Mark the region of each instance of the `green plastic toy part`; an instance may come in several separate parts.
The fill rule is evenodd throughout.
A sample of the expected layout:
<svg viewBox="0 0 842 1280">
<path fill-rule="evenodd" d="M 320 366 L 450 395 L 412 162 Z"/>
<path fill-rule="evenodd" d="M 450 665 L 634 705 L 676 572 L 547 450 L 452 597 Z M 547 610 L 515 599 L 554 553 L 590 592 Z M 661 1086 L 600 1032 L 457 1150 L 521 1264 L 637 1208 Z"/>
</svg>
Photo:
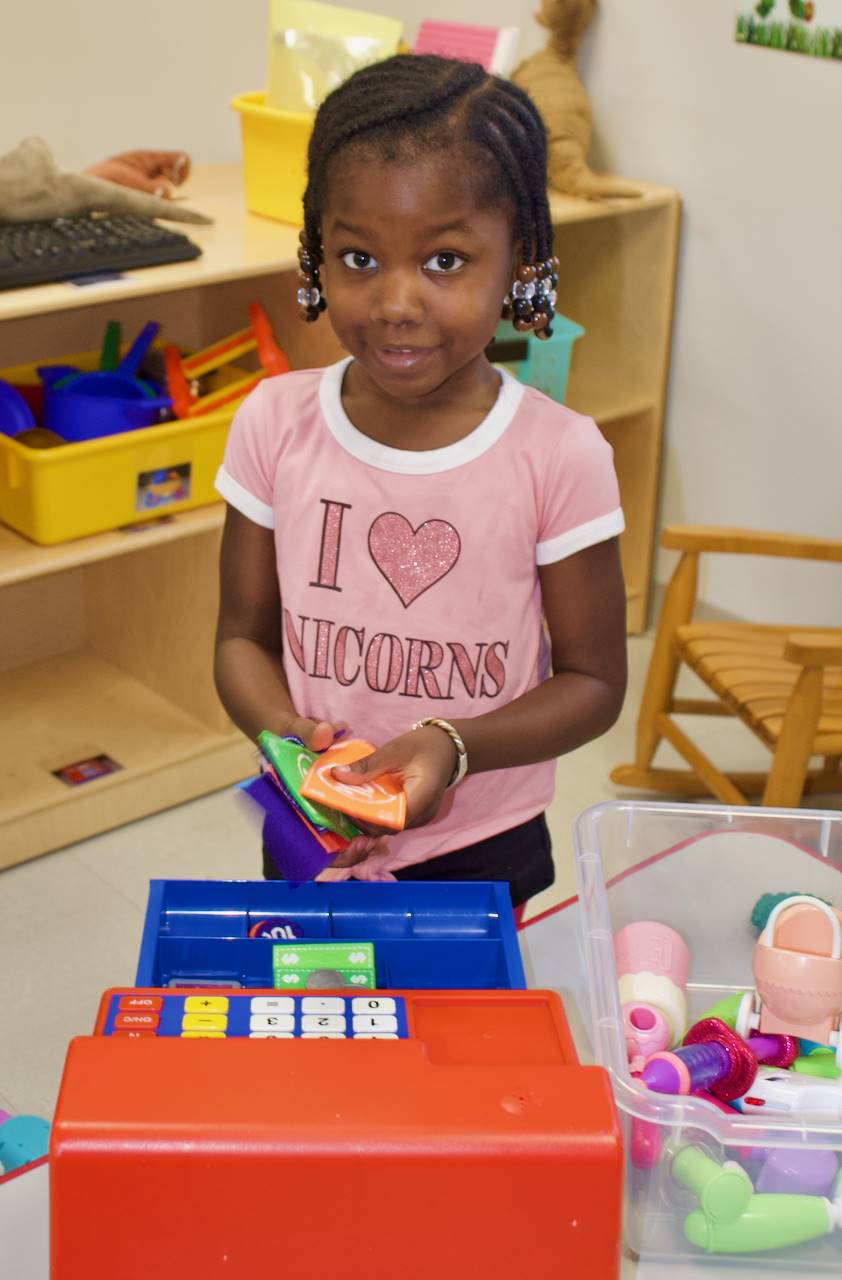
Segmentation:
<svg viewBox="0 0 842 1280">
<path fill-rule="evenodd" d="M 744 1212 L 738 1219 L 726 1223 L 713 1221 L 700 1210 L 695 1210 L 685 1219 L 684 1231 L 687 1241 L 709 1253 L 749 1253 L 789 1247 L 830 1234 L 839 1224 L 839 1212 L 835 1205 L 823 1197 L 791 1194 L 752 1195 Z"/>
<path fill-rule="evenodd" d="M 711 1222 L 721 1224 L 732 1223 L 742 1216 L 753 1196 L 753 1187 L 749 1176 L 739 1164 L 733 1163 L 720 1164 L 708 1156 L 699 1146 L 687 1145 L 680 1150 L 672 1161 L 671 1172 L 674 1179 L 695 1193 L 698 1197 L 701 1211 Z"/>
<path fill-rule="evenodd" d="M 746 992 L 737 992 L 722 999 L 701 1015 L 701 1020 L 711 1018 L 718 1018 L 736 1032 L 736 1022 L 740 1005 Z"/>
<path fill-rule="evenodd" d="M 842 1076 L 842 1069 L 836 1065 L 836 1056 L 834 1050 L 829 1048 L 818 1048 L 805 1055 L 797 1057 L 791 1066 L 793 1070 L 800 1073 L 836 1080 Z"/>
</svg>

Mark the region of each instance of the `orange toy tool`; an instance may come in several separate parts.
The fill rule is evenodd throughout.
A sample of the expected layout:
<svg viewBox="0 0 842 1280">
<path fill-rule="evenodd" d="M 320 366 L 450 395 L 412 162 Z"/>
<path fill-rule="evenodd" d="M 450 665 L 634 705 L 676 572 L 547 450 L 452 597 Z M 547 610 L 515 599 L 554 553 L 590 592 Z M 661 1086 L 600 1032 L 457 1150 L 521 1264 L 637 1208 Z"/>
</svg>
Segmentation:
<svg viewBox="0 0 842 1280">
<path fill-rule="evenodd" d="M 301 793 L 307 798 L 337 810 L 357 820 L 398 831 L 403 829 L 406 819 L 406 796 L 398 781 L 391 775 L 386 774 L 363 784 L 349 784 L 341 782 L 332 776 L 332 770 L 337 766 L 352 764 L 375 751 L 372 745 L 362 740 L 353 739 L 329 748 L 311 766 L 300 787 Z"/>
<path fill-rule="evenodd" d="M 176 415 L 183 419 L 213 412 L 244 397 L 265 377 L 289 372 L 289 361 L 276 342 L 267 316 L 260 303 L 251 303 L 248 308 L 249 326 L 187 357 L 183 357 L 175 346 L 169 345 L 164 348 L 164 357 L 167 388 Z M 261 369 L 201 398 L 192 393 L 190 382 L 231 362 L 252 350 L 257 351 Z"/>
</svg>

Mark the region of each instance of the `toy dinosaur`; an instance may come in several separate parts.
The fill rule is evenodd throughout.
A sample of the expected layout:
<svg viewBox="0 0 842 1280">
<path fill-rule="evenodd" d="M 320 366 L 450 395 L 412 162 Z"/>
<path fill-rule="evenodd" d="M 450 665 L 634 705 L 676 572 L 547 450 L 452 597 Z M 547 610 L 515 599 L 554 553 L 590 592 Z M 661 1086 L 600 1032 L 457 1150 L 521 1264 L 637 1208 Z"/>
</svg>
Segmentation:
<svg viewBox="0 0 842 1280">
<path fill-rule="evenodd" d="M 63 217 L 89 212 L 126 212 L 148 217 L 201 224 L 213 221 L 204 215 L 169 200 L 92 175 L 64 172 L 57 165 L 48 144 L 41 138 L 27 138 L 12 151 L 0 156 L 0 222 L 16 222 Z"/>
<path fill-rule="evenodd" d="M 548 174 L 550 185 L 561 192 L 587 198 L 632 197 L 641 196 L 641 189 L 631 182 L 608 175 L 594 173 L 588 166 L 586 158 L 591 139 L 592 117 L 589 99 L 576 70 L 576 55 L 581 38 L 593 15 L 597 0 L 542 0 L 535 19 L 550 32 L 545 48 L 519 64 L 512 74 L 512 80 L 530 95 L 541 113 L 547 128 L 549 145 Z"/>
</svg>

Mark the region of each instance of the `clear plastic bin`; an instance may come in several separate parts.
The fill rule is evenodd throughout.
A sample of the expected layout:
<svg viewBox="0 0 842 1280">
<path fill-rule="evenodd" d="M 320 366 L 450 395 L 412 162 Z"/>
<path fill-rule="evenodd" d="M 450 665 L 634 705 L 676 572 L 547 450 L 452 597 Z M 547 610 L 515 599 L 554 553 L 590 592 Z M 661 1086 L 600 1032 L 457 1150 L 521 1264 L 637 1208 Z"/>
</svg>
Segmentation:
<svg viewBox="0 0 842 1280">
<path fill-rule="evenodd" d="M 685 1238 L 685 1221 L 699 1206 L 698 1197 L 673 1180 L 672 1156 L 686 1144 L 696 1144 L 716 1161 L 736 1160 L 754 1178 L 760 1165 L 748 1152 L 778 1148 L 833 1152 L 842 1167 L 842 1079 L 838 1081 L 839 1104 L 835 1118 L 821 1119 L 719 1110 L 703 1098 L 652 1094 L 629 1075 L 613 953 L 613 934 L 631 921 L 650 919 L 668 924 L 682 935 L 690 949 L 689 1016 L 691 1023 L 724 996 L 753 987 L 752 956 L 757 936 L 749 917 L 762 893 L 805 892 L 842 907 L 842 814 L 815 810 L 786 811 L 705 806 L 612 802 L 589 808 L 576 821 L 573 834 L 587 985 L 595 1059 L 610 1071 L 626 1139 L 626 1243 L 643 1260 L 639 1274 L 678 1277 L 712 1270 L 718 1276 L 727 1274 L 840 1276 L 842 1272 L 842 1218 L 827 1234 L 783 1248 L 707 1252 Z M 606 880 L 605 866 L 616 873 Z"/>
</svg>

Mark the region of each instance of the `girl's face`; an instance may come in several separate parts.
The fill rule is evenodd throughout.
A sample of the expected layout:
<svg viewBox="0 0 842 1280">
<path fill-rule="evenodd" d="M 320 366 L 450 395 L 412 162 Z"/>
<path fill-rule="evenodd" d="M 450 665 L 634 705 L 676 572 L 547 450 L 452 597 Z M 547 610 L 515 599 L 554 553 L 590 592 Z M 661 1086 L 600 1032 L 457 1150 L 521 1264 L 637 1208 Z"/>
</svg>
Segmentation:
<svg viewBox="0 0 842 1280">
<path fill-rule="evenodd" d="M 380 391 L 392 399 L 415 401 L 433 393 L 459 373 L 487 375 L 484 351 L 499 323 L 502 303 L 512 281 L 514 250 L 510 219 L 502 209 L 479 206 L 465 163 L 456 152 L 451 160 L 441 155 L 404 166 L 348 157 L 341 159 L 332 175 L 331 192 L 321 223 L 325 262 L 321 270 L 331 321 L 338 337 Z"/>
</svg>

